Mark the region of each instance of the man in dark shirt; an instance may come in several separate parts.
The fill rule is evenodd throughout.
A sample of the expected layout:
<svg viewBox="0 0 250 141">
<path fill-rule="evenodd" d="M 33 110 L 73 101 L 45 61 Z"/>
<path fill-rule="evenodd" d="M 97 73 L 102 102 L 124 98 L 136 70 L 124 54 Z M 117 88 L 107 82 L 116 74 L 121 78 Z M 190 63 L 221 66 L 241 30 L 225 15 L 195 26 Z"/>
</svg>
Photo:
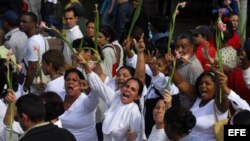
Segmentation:
<svg viewBox="0 0 250 141">
<path fill-rule="evenodd" d="M 33 94 L 28 94 L 19 98 L 16 103 L 18 120 L 22 128 L 25 132 L 20 138 L 20 141 L 54 141 L 58 140 L 63 141 L 76 141 L 74 135 L 67 130 L 59 127 L 48 122 L 45 122 L 44 120 L 46 112 L 45 105 L 44 105 L 42 100 L 40 97 Z"/>
</svg>

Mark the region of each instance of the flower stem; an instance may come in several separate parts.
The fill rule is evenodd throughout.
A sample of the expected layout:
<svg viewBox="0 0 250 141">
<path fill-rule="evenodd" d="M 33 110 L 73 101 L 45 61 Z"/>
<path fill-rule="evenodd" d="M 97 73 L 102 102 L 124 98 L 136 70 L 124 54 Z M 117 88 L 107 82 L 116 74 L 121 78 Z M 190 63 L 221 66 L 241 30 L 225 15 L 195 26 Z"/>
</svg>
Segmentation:
<svg viewBox="0 0 250 141">
<path fill-rule="evenodd" d="M 98 47 L 98 42 L 99 28 L 99 17 L 98 4 L 95 4 L 95 11 L 96 13 L 94 23 L 94 38 L 95 48 L 97 51 Z"/>
<path fill-rule="evenodd" d="M 176 67 L 176 59 L 174 59 L 172 72 L 171 73 L 167 83 L 165 89 L 168 89 L 169 86 L 172 82 L 173 77 Z"/>
<path fill-rule="evenodd" d="M 223 71 L 222 62 L 221 47 L 221 41 L 223 36 L 223 32 L 218 29 L 218 25 L 216 28 L 216 38 L 215 36 L 216 41 L 217 55 L 219 66 L 220 71 Z M 219 90 L 219 103 L 222 103 L 222 89 L 220 85 Z M 218 24 L 221 20 L 221 15 L 219 15 L 218 22 Z"/>
<path fill-rule="evenodd" d="M 12 86 L 12 76 L 10 70 L 9 66 L 10 68 L 10 60 L 7 60 L 7 84 L 9 89 L 10 89 L 14 88 Z M 10 128 L 10 141 L 14 140 L 13 139 L 12 133 L 13 133 L 12 127 L 14 112 L 14 108 L 12 107 L 14 107 L 13 103 L 9 103 L 11 104 L 10 107 L 10 119 L 11 123 Z"/>
<path fill-rule="evenodd" d="M 139 0 L 139 2 L 138 6 L 137 6 L 132 19 L 131 26 L 130 26 L 128 34 L 127 39 L 130 38 L 132 31 L 137 20 L 140 14 L 143 1 L 144 0 Z"/>
</svg>

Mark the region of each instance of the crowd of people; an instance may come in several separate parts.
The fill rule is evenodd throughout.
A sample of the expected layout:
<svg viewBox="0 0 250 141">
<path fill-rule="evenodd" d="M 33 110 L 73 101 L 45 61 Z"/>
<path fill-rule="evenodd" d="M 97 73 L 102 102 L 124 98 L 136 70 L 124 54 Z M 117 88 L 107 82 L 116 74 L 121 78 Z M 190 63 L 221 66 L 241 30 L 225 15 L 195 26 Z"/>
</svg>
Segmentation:
<svg viewBox="0 0 250 141">
<path fill-rule="evenodd" d="M 63 29 L 67 32 L 61 34 L 49 29 L 55 25 L 53 8 L 58 1 L 48 0 L 42 4 L 47 10 L 42 12 L 36 9 L 32 9 L 32 3 L 25 1 L 30 10 L 17 13 L 17 9 L 8 8 L 2 13 L 0 31 L 0 116 L 0 141 L 14 140 L 27 141 L 41 140 L 80 141 L 212 141 L 218 140 L 218 135 L 214 131 L 214 125 L 220 120 L 227 120 L 227 125 L 249 125 L 250 105 L 250 38 L 243 42 L 240 38 L 238 28 L 240 22 L 239 13 L 234 1 L 228 4 L 226 0 L 216 1 L 219 7 L 226 10 L 212 10 L 221 13 L 222 21 L 226 25 L 226 29 L 222 31 L 223 37 L 218 39 L 216 35 L 218 17 L 211 17 L 211 22 L 206 25 L 198 25 L 194 28 L 174 36 L 168 53 L 167 45 L 169 41 L 169 18 L 161 13 L 155 13 L 148 16 L 143 6 L 130 36 L 127 35 L 131 24 L 132 17 L 139 4 L 139 0 L 105 0 L 100 8 L 100 25 L 96 25 L 94 18 L 88 20 L 82 25 L 79 21 L 82 10 L 76 4 L 80 1 L 72 1 L 65 8 L 63 17 L 65 24 Z M 45 31 L 49 35 L 59 39 L 64 36 L 67 42 L 62 42 L 60 49 L 52 49 L 45 35 Z M 37 25 L 42 20 L 46 21 L 47 27 Z M 95 26 L 100 26 L 98 36 L 95 37 Z"/>
</svg>

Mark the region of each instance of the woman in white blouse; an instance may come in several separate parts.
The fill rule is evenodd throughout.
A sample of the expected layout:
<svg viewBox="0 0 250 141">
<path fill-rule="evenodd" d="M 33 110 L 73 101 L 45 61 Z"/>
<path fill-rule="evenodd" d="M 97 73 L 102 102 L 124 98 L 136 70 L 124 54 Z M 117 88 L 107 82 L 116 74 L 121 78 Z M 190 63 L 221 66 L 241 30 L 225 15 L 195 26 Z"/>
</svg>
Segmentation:
<svg viewBox="0 0 250 141">
<path fill-rule="evenodd" d="M 156 104 L 156 105 L 153 110 L 153 118 L 155 122 L 155 125 L 154 125 L 150 134 L 147 141 L 167 141 L 169 140 L 164 130 L 164 116 L 166 111 L 171 107 L 172 103 L 172 98 L 171 94 L 167 91 L 165 91 L 164 98 L 165 99 L 159 99 Z"/>
<path fill-rule="evenodd" d="M 64 86 L 64 81 L 62 69 L 63 68 L 65 64 L 65 60 L 63 55 L 61 51 L 52 49 L 45 52 L 42 56 L 42 68 L 43 72 L 45 75 L 49 75 L 51 82 L 50 80 L 47 84 L 43 84 L 47 86 L 45 86 L 44 92 L 48 92 L 49 91 L 57 93 L 61 98 L 63 98 L 62 96 L 65 91 Z"/>
<path fill-rule="evenodd" d="M 65 82 L 65 89 L 66 91 L 64 96 L 63 96 L 65 112 L 59 117 L 62 123 L 63 128 L 67 129 L 76 137 L 77 141 L 97 141 L 97 136 L 95 126 L 95 113 L 98 102 L 99 101 L 97 96 L 91 92 L 87 95 L 83 90 L 87 87 L 87 84 L 82 73 L 77 69 L 75 68 L 71 68 L 66 71 L 64 76 Z"/>
<path fill-rule="evenodd" d="M 197 79 L 195 87 L 191 85 L 185 81 L 183 79 L 176 71 L 174 77 L 174 81 L 177 86 L 181 91 L 185 92 L 190 100 L 194 102 L 190 109 L 196 118 L 197 121 L 195 126 L 190 134 L 192 136 L 198 136 L 200 141 L 211 140 L 216 140 L 213 130 L 213 126 L 217 120 L 216 117 L 220 120 L 226 119 L 228 115 L 228 110 L 231 103 L 235 110 L 242 109 L 249 109 L 249 105 L 243 100 L 233 91 L 227 87 L 227 76 L 223 73 L 217 70 L 216 69 L 215 73 L 211 71 L 203 72 Z M 221 100 L 220 102 L 219 88 L 220 86 L 222 90 L 221 95 Z"/>
<path fill-rule="evenodd" d="M 88 82 L 91 88 L 95 95 L 97 95 L 103 99 L 107 105 L 108 109 L 104 114 L 105 116 L 102 129 L 104 137 L 104 141 L 127 141 L 127 134 L 129 131 L 137 134 L 136 141 L 141 141 L 143 137 L 143 118 L 141 113 L 139 109 L 140 105 L 140 98 L 143 91 L 144 84 L 145 80 L 145 65 L 143 53 L 145 45 L 144 46 L 143 40 L 140 40 L 137 47 L 138 53 L 138 58 L 137 69 L 136 71 L 141 73 L 136 73 L 135 78 L 129 78 L 121 87 L 118 91 L 113 90 L 104 84 L 97 74 L 96 74 L 90 69 L 86 63 L 82 63 L 88 78 Z"/>
</svg>

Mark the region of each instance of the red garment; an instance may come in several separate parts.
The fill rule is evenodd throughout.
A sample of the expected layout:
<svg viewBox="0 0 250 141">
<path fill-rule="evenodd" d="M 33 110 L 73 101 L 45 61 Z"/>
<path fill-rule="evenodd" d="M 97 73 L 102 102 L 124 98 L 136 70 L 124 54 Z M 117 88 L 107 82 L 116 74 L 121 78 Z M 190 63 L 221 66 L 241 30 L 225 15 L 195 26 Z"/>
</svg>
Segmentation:
<svg viewBox="0 0 250 141">
<path fill-rule="evenodd" d="M 228 87 L 230 88 L 238 94 L 241 98 L 245 100 L 250 104 L 250 89 L 248 89 L 245 82 L 243 78 L 243 72 L 241 68 L 238 68 L 234 70 L 228 77 Z M 250 66 L 250 62 L 249 60 L 249 64 Z"/>
<path fill-rule="evenodd" d="M 234 34 L 232 38 L 228 40 L 228 45 L 231 46 L 236 50 L 240 47 L 240 38 L 237 32 L 235 31 L 234 30 Z"/>
<path fill-rule="evenodd" d="M 209 69 L 211 68 L 206 65 L 209 64 L 210 64 L 208 60 L 205 59 L 207 58 L 204 58 L 203 54 L 202 49 L 204 46 L 204 44 L 200 44 L 197 48 L 195 52 L 196 57 L 198 58 L 201 63 L 202 66 L 204 70 L 205 71 L 211 70 Z M 215 58 L 216 53 L 216 49 L 209 43 L 209 55 L 213 58 Z"/>
<path fill-rule="evenodd" d="M 27 2 L 23 0 L 23 5 L 22 9 L 23 13 L 27 12 L 28 10 L 28 3 Z"/>
<path fill-rule="evenodd" d="M 112 69 L 112 76 L 113 78 L 116 74 L 116 69 L 118 68 L 117 64 L 113 64 Z"/>
</svg>

